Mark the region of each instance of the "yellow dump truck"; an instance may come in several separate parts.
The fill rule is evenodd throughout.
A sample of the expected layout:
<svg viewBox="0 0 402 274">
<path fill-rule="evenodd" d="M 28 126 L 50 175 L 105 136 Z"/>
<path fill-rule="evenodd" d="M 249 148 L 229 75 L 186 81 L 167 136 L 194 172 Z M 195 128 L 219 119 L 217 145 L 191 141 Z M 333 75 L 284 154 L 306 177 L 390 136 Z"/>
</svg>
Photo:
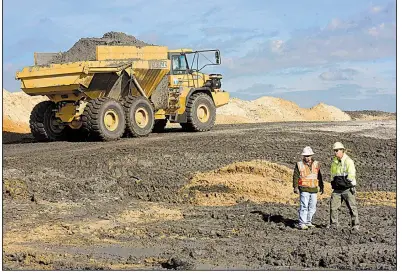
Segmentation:
<svg viewBox="0 0 402 274">
<path fill-rule="evenodd" d="M 24 68 L 16 73 L 16 79 L 21 80 L 21 89 L 29 95 L 46 95 L 50 100 L 39 103 L 33 108 L 30 118 L 30 130 L 37 141 L 52 141 L 70 139 L 84 139 L 108 141 L 121 138 L 123 134 L 136 137 L 146 136 L 152 131 L 156 132 L 164 130 L 167 122 L 180 123 L 183 129 L 190 131 L 208 131 L 213 127 L 216 117 L 216 108 L 228 103 L 229 93 L 221 89 L 222 74 L 205 74 L 200 71 L 206 66 L 221 64 L 220 50 L 194 51 L 190 49 L 169 50 L 162 46 L 96 46 L 96 60 L 54 64 L 40 64 L 40 54 L 35 54 L 35 65 Z M 214 57 L 212 61 L 199 68 L 198 57 L 211 52 Z"/>
</svg>

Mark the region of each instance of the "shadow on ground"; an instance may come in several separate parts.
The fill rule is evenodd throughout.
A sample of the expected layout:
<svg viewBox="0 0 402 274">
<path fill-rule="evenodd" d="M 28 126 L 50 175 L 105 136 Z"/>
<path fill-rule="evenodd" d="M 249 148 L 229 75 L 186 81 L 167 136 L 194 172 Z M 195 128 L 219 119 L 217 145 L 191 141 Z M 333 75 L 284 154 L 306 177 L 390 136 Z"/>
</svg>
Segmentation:
<svg viewBox="0 0 402 274">
<path fill-rule="evenodd" d="M 265 222 L 282 223 L 287 227 L 296 228 L 298 224 L 298 220 L 291 219 L 283 217 L 282 215 L 266 213 L 262 211 L 253 211 L 249 213 L 255 214 L 259 214 Z M 313 224 L 317 227 L 315 228 L 326 228 L 326 225 L 318 224 Z"/>
<path fill-rule="evenodd" d="M 34 141 L 33 137 L 31 133 L 17 133 L 4 131 L 3 130 L 2 135 L 3 144 L 23 143 L 30 143 Z"/>
</svg>

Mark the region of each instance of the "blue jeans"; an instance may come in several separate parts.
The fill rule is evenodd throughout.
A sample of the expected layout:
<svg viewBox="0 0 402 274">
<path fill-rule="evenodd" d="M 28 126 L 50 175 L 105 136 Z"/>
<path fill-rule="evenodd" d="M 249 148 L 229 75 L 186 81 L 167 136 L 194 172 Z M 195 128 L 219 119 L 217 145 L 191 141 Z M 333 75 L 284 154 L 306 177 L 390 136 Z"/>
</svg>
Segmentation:
<svg viewBox="0 0 402 274">
<path fill-rule="evenodd" d="M 300 193 L 300 199 L 299 220 L 299 225 L 305 224 L 303 225 L 311 224 L 313 216 L 314 215 L 316 211 L 317 197 L 317 193 L 301 192 Z"/>
</svg>

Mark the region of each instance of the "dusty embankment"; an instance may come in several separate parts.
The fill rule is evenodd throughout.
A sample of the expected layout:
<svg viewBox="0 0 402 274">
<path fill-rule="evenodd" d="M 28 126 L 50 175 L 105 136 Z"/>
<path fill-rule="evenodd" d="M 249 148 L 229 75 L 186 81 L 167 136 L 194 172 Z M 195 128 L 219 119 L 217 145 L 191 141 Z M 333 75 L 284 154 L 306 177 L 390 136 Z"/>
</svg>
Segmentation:
<svg viewBox="0 0 402 274">
<path fill-rule="evenodd" d="M 311 108 L 307 109 L 299 107 L 296 103 L 279 98 L 269 97 L 262 97 L 252 101 L 246 101 L 235 98 L 230 99 L 230 103 L 217 109 L 217 124 L 247 123 L 276 122 L 293 121 L 347 121 L 351 120 L 350 116 L 339 109 L 338 108 L 321 103 Z"/>
</svg>

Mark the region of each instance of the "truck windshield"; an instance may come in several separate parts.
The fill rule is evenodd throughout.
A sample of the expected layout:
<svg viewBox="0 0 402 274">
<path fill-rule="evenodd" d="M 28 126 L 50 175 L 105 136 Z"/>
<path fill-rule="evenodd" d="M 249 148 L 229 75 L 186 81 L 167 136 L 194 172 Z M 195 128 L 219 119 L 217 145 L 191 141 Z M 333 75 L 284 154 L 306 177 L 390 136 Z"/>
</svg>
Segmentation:
<svg viewBox="0 0 402 274">
<path fill-rule="evenodd" d="M 186 72 L 187 67 L 186 60 L 184 55 L 174 55 L 176 56 L 172 56 L 173 70 L 173 74 L 185 74 Z"/>
</svg>

